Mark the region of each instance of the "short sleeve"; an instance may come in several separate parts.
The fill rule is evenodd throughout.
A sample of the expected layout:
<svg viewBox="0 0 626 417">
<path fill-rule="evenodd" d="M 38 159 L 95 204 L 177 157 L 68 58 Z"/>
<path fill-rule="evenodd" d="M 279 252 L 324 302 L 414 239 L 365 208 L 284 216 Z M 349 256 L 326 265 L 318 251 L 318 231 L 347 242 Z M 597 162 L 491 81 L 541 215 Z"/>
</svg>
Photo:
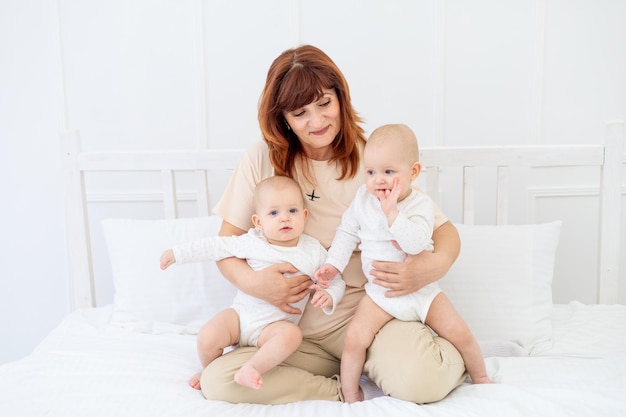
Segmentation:
<svg viewBox="0 0 626 417">
<path fill-rule="evenodd" d="M 259 141 L 247 150 L 242 157 L 234 171 L 226 188 L 221 198 L 214 208 L 213 212 L 227 222 L 243 230 L 248 230 L 253 227 L 251 218 L 254 211 L 253 202 L 253 193 L 256 185 L 264 179 L 273 175 L 273 169 L 269 157 L 267 146 L 263 141 Z"/>
<path fill-rule="evenodd" d="M 441 210 L 437 204 L 431 198 L 433 206 L 434 215 L 434 219 L 433 230 L 437 229 L 439 227 L 445 223 L 449 220 L 445 214 Z M 412 185 L 412 189 L 413 188 L 424 194 L 426 194 L 417 184 L 415 181 Z"/>
<path fill-rule="evenodd" d="M 449 220 L 446 215 L 442 212 L 438 205 L 433 201 L 434 219 L 434 225 L 433 230 L 436 229 L 445 223 Z"/>
</svg>

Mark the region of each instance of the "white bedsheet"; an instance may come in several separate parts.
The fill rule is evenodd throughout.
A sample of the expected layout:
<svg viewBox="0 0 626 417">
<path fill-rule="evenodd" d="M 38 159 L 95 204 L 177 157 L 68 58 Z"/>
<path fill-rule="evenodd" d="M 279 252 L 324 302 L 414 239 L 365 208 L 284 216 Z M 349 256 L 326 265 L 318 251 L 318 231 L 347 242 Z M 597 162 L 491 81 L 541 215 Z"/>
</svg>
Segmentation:
<svg viewBox="0 0 626 417">
<path fill-rule="evenodd" d="M 626 416 L 626 306 L 588 306 L 576 303 L 566 305 L 555 305 L 553 309 L 554 343 L 552 348 L 533 353 L 534 357 L 490 357 L 486 359 L 489 374 L 499 384 L 489 385 L 463 384 L 441 402 L 425 405 L 417 405 L 383 396 L 355 404 L 321 401 L 311 401 L 275 406 L 229 403 L 205 400 L 200 393 L 187 386 L 187 380 L 198 368 L 194 335 L 155 335 L 135 333 L 107 325 L 111 312 L 111 307 L 77 311 L 69 315 L 28 357 L 0 366 L 0 416 L 57 416 L 62 417 L 85 416 L 95 417 L 102 416 L 169 416 L 327 416 L 331 417 L 352 416 L 522 416 Z"/>
</svg>

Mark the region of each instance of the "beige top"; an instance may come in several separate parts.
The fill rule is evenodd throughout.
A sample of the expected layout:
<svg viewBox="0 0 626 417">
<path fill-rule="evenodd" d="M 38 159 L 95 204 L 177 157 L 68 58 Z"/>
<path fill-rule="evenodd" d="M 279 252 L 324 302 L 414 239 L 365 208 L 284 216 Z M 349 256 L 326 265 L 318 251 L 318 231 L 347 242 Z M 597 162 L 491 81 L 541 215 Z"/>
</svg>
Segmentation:
<svg viewBox="0 0 626 417">
<path fill-rule="evenodd" d="M 309 213 L 304 232 L 318 239 L 326 249 L 330 246 L 336 230 L 341 222 L 341 217 L 350 204 L 360 186 L 365 183 L 365 171 L 362 166 L 354 178 L 337 181 L 338 171 L 335 163 L 329 163 L 325 161 L 310 161 L 315 180 L 313 184 L 306 180 L 298 167 L 295 180 L 300 184 Z M 274 174 L 265 142 L 259 141 L 246 152 L 238 164 L 222 197 L 214 209 L 214 213 L 218 215 L 227 222 L 243 230 L 247 230 L 253 227 L 251 219 L 253 212 L 253 190 L 260 181 Z M 361 270 L 360 252 L 356 251 L 342 275 L 346 283 L 345 295 L 331 316 L 325 316 L 320 309 L 306 308 L 300 324 L 304 337 L 314 338 L 322 337 L 345 324 L 353 314 L 357 303 L 365 293 L 363 287 L 367 281 Z M 436 205 L 435 208 L 435 229 L 448 220 Z"/>
</svg>

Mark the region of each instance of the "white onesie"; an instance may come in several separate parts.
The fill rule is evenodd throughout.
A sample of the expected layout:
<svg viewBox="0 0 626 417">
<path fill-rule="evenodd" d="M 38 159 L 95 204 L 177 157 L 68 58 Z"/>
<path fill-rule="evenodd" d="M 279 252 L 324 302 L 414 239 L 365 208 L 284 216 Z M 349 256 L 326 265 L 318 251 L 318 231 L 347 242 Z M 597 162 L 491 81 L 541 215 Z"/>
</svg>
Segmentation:
<svg viewBox="0 0 626 417">
<path fill-rule="evenodd" d="M 366 294 L 381 308 L 396 318 L 405 321 L 424 321 L 433 300 L 441 291 L 436 283 L 432 283 L 413 293 L 397 297 L 385 297 L 386 288 L 372 282 L 374 278 L 370 273 L 373 261 L 403 262 L 408 254 L 416 254 L 424 250 L 433 251 L 432 236 L 434 220 L 433 202 L 427 195 L 420 191 L 413 189 L 408 197 L 398 203 L 399 214 L 392 225 L 388 226 L 386 217 L 382 211 L 379 200 L 367 191 L 366 185 L 362 185 L 358 190 L 355 197 L 342 217 L 342 221 L 336 233 L 328 253 L 327 263 L 332 264 L 340 271 L 344 270 L 354 249 L 359 245 L 364 273 L 368 280 L 365 286 Z M 397 249 L 391 242 L 396 241 L 403 250 Z"/>
<path fill-rule="evenodd" d="M 252 228 L 245 234 L 238 236 L 214 236 L 175 246 L 172 248 L 176 261 L 180 263 L 211 260 L 216 261 L 230 257 L 245 259 L 254 270 L 259 270 L 278 263 L 288 262 L 300 271 L 289 276 L 295 276 L 304 274 L 313 277 L 314 273 L 325 261 L 327 252 L 317 239 L 304 234 L 300 236 L 297 246 L 289 247 L 273 245 L 268 242 L 262 232 Z M 287 320 L 295 324 L 299 322 L 302 314 L 288 314 L 271 304 L 237 290 L 232 307 L 238 313 L 240 320 L 240 346 L 256 346 L 260 333 L 266 325 L 279 320 Z M 326 290 L 333 300 L 333 307 L 324 309 L 325 314 L 331 314 L 343 296 L 345 288 L 345 284 L 338 274 L 329 282 L 329 286 Z M 308 296 L 292 306 L 304 311 L 309 298 Z"/>
</svg>

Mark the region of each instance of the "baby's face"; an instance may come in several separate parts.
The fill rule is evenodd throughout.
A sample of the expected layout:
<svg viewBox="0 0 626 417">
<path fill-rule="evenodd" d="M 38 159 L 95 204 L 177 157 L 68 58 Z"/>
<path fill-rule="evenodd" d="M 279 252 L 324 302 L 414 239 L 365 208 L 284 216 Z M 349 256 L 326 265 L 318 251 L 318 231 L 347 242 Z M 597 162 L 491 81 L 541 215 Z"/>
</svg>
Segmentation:
<svg viewBox="0 0 626 417">
<path fill-rule="evenodd" d="M 262 229 L 264 235 L 271 244 L 282 246 L 296 246 L 299 237 L 303 232 L 307 215 L 306 210 L 303 205 L 302 195 L 297 188 L 291 187 L 287 189 L 268 189 L 260 198 L 257 208 L 255 217 L 256 227 Z"/>
<path fill-rule="evenodd" d="M 398 147 L 373 144 L 368 144 L 365 149 L 364 156 L 364 164 L 366 171 L 366 184 L 368 191 L 379 199 L 389 190 L 393 189 L 394 181 L 398 180 L 401 191 L 399 201 L 407 197 L 411 191 L 411 183 L 414 176 L 414 170 L 413 163 L 409 162 Z"/>
</svg>

